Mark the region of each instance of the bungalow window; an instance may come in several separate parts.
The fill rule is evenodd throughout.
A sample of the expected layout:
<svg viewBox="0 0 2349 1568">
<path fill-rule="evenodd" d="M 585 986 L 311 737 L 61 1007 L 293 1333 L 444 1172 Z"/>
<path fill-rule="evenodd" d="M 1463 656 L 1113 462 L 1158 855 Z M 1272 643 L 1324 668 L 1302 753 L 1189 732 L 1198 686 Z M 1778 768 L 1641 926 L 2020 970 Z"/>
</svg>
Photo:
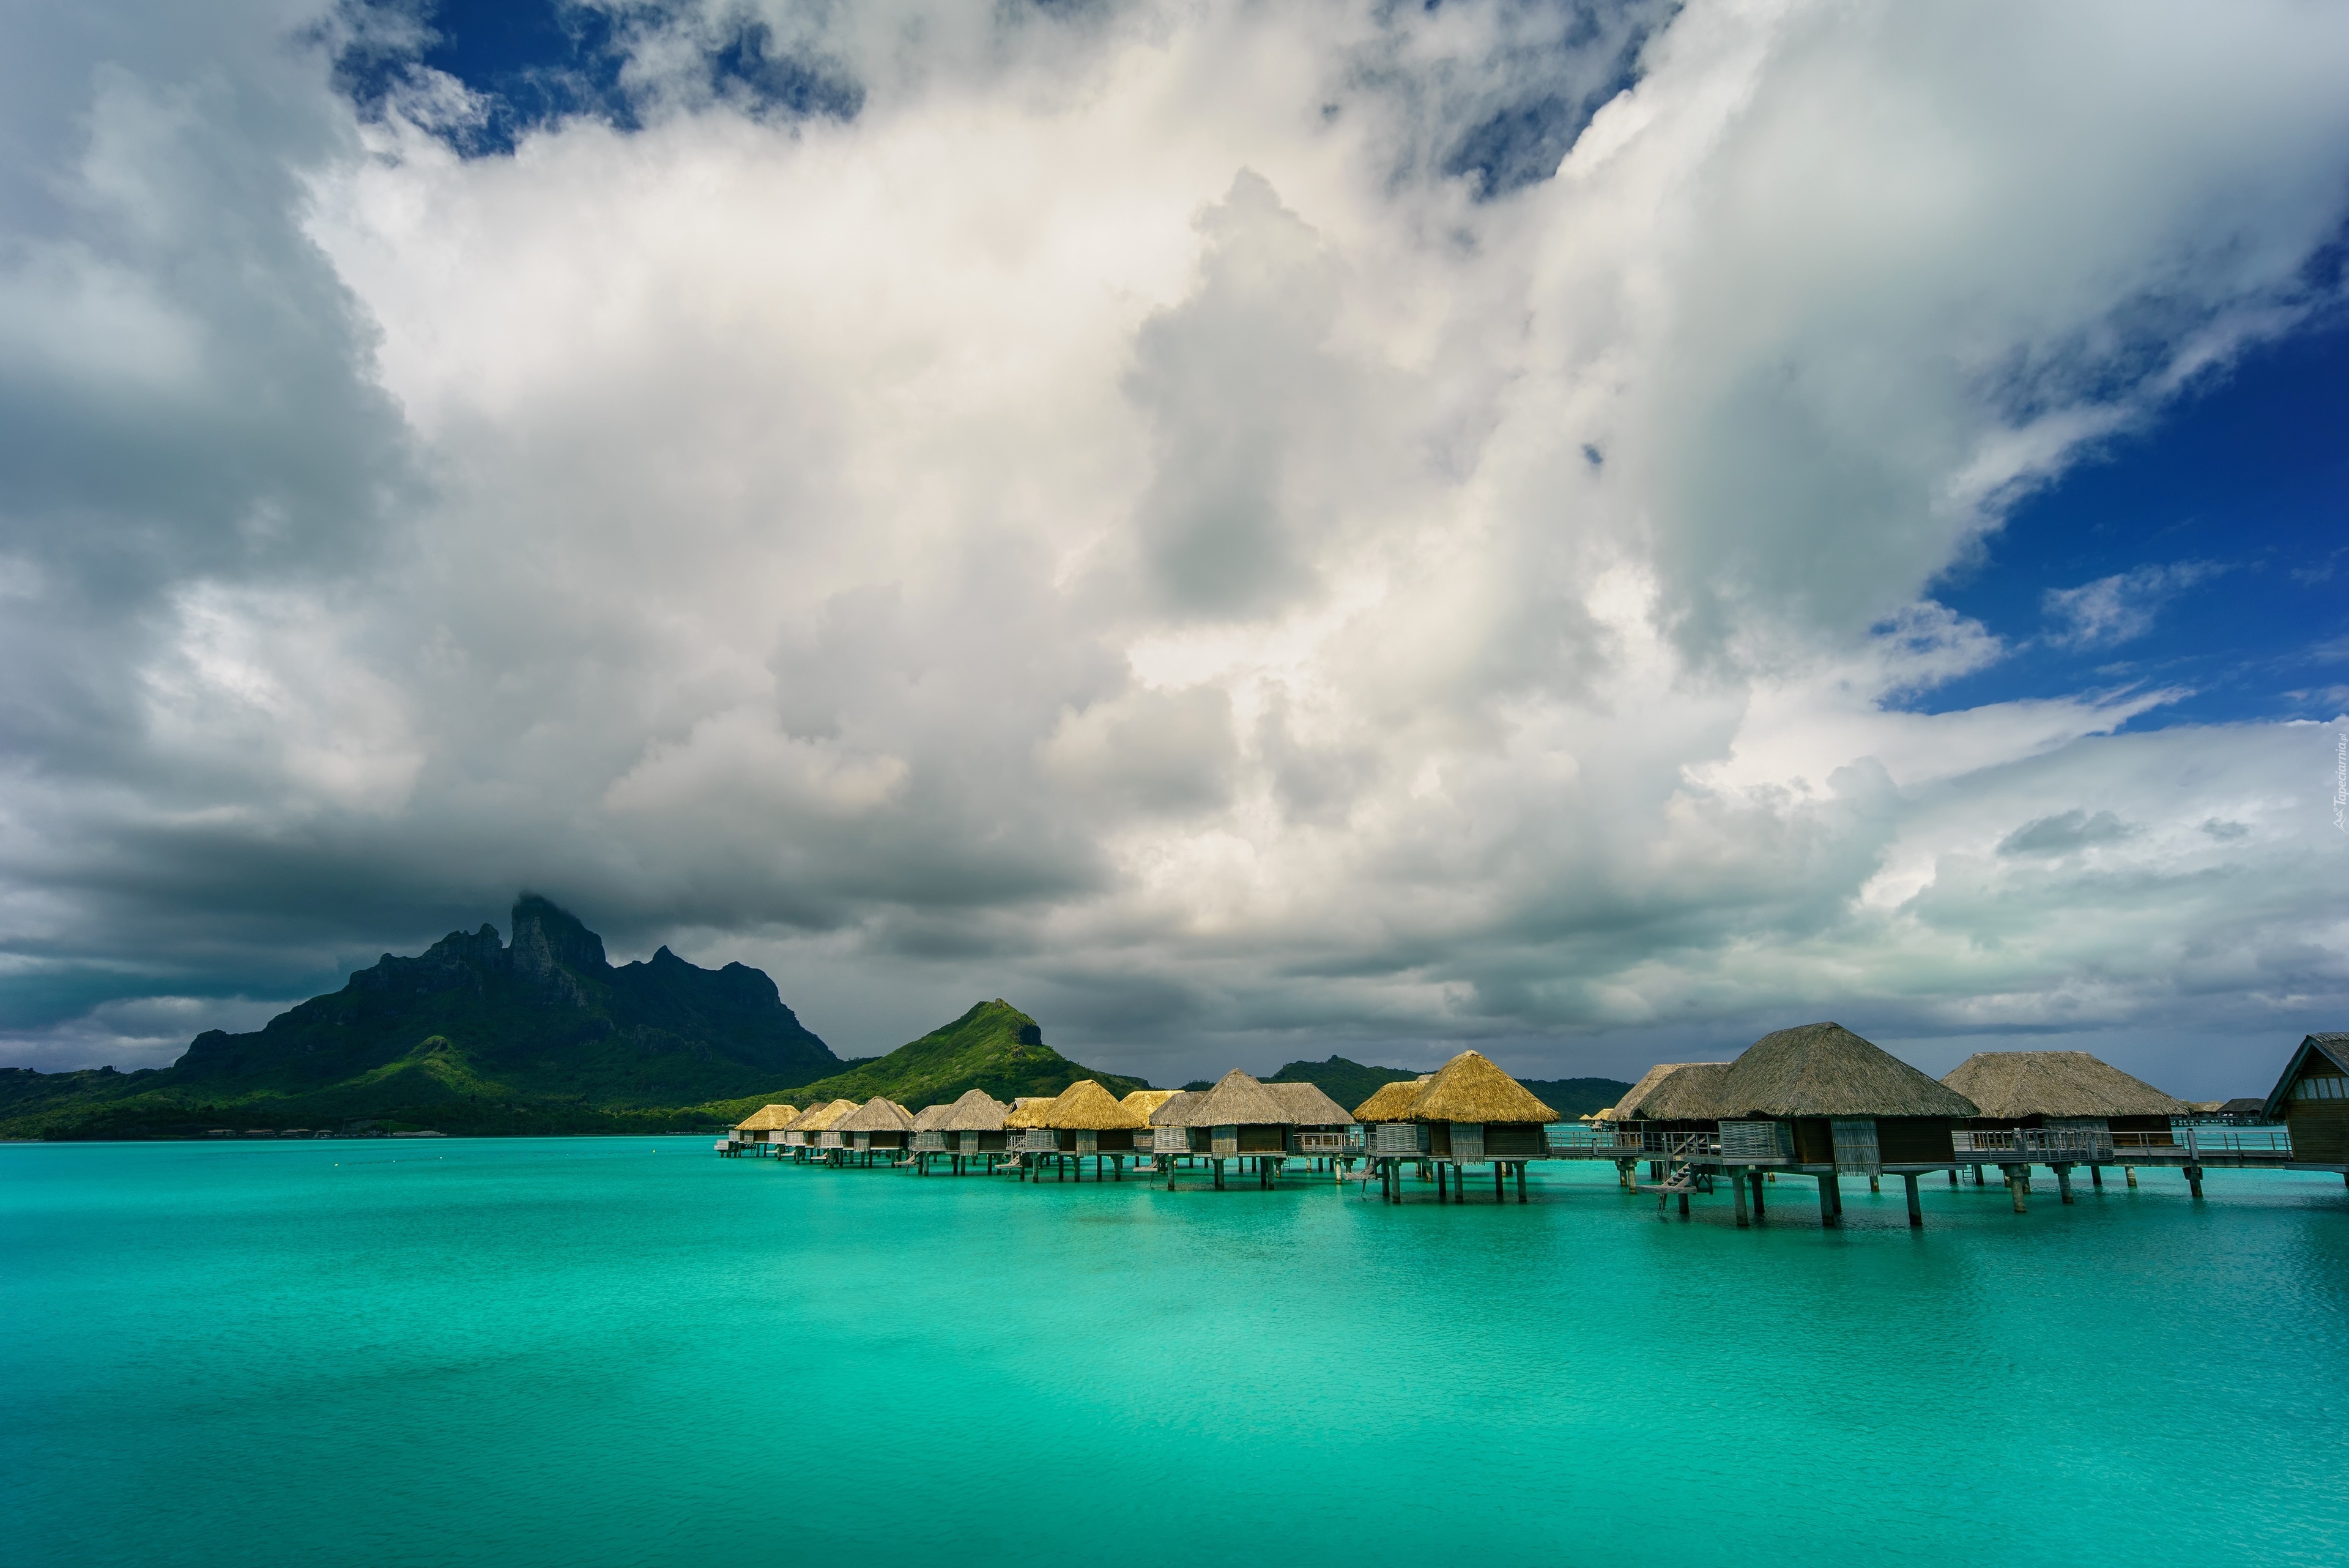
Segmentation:
<svg viewBox="0 0 2349 1568">
<path fill-rule="evenodd" d="M 2294 1090 L 2294 1098 L 2332 1100 L 2349 1098 L 2349 1078 L 2335 1076 L 2312 1076 L 2302 1079 Z"/>
</svg>

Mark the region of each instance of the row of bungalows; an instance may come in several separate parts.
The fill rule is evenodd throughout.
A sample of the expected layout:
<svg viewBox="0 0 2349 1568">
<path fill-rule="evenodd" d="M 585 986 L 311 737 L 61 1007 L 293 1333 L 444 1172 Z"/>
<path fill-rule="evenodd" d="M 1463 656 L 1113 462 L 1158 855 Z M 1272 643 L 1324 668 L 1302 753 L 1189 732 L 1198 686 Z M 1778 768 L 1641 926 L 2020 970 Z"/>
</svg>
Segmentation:
<svg viewBox="0 0 2349 1568">
<path fill-rule="evenodd" d="M 800 1115 L 799 1109 L 789 1104 L 767 1104 L 733 1127 L 726 1138 L 713 1147 L 730 1158 L 739 1158 L 746 1153 L 755 1156 L 781 1154 L 786 1127 Z"/>
<path fill-rule="evenodd" d="M 1096 1181 L 1108 1170 L 1110 1179 L 1122 1180 L 1129 1159 L 1138 1165 L 1148 1155 L 1151 1114 L 1175 1096 L 1171 1090 L 1139 1089 L 1119 1098 L 1094 1079 L 1072 1082 L 1059 1096 L 1021 1102 L 1007 1118 L 1007 1127 L 1016 1135 L 1009 1146 L 1019 1179 L 1040 1178 L 1049 1168 L 1059 1180 L 1082 1179 L 1086 1159 L 1091 1159 Z"/>
<path fill-rule="evenodd" d="M 856 1103 L 843 1098 L 812 1104 L 783 1128 L 783 1150 L 797 1161 L 804 1162 L 819 1157 L 825 1149 L 840 1147 L 838 1135 L 832 1130 L 839 1120 L 857 1109 Z"/>
<path fill-rule="evenodd" d="M 916 1115 L 913 1148 L 916 1173 L 926 1175 L 935 1160 L 947 1159 L 953 1175 L 962 1175 L 973 1161 L 984 1160 L 984 1170 L 990 1174 L 1006 1156 L 1009 1135 L 1006 1124 L 1012 1107 L 975 1087 L 949 1104 L 933 1105 Z"/>
<path fill-rule="evenodd" d="M 1507 1179 L 1514 1173 L 1518 1201 L 1526 1201 L 1525 1166 L 1547 1155 L 1547 1127 L 1559 1114 L 1481 1054 L 1471 1049 L 1453 1057 L 1441 1070 L 1420 1079 L 1386 1085 L 1355 1108 L 1354 1117 L 1364 1126 L 1363 1150 L 1388 1201 L 1402 1202 L 1403 1171 L 1406 1165 L 1433 1174 L 1440 1200 L 1465 1200 L 1465 1168 L 1489 1163 L 1493 1167 L 1495 1201 L 1506 1201 Z"/>
<path fill-rule="evenodd" d="M 1213 1187 L 1224 1189 L 1227 1165 L 1236 1163 L 1242 1173 L 1255 1174 L 1259 1187 L 1272 1187 L 1292 1159 L 1338 1174 L 1356 1147 L 1351 1135 L 1357 1121 L 1316 1085 L 1306 1083 L 1266 1083 L 1236 1069 L 1207 1089 L 1168 1094 L 1149 1116 L 1147 1151 L 1171 1189 L 1178 1166 L 1204 1161 L 1211 1168 Z"/>
<path fill-rule="evenodd" d="M 1923 1173 L 1946 1168 L 1953 1184 L 1961 1167 L 1999 1166 L 2018 1212 L 2024 1210 L 2033 1164 L 2050 1166 L 2064 1203 L 2073 1202 L 2072 1171 L 2085 1165 L 2099 1188 L 2105 1165 L 2122 1165 L 2132 1187 L 2137 1163 L 2178 1163 L 2198 1197 L 2203 1171 L 2190 1121 L 2198 1109 L 2088 1054 L 2072 1051 L 1977 1053 L 1938 1082 L 1837 1024 L 1825 1022 L 1767 1034 L 1731 1063 L 1662 1064 L 1650 1070 L 1606 1116 L 1628 1186 L 1641 1158 L 1686 1213 L 1689 1192 L 1725 1174 L 1733 1181 L 1738 1223 L 1746 1223 L 1746 1191 L 1759 1212 L 1765 1178 L 1786 1171 L 1817 1178 L 1823 1222 L 1837 1224 L 1842 1211 L 1839 1177 L 1864 1173 L 1874 1189 L 1888 1172 L 1904 1177 L 1911 1225 L 1922 1225 L 1918 1183 Z"/>
</svg>

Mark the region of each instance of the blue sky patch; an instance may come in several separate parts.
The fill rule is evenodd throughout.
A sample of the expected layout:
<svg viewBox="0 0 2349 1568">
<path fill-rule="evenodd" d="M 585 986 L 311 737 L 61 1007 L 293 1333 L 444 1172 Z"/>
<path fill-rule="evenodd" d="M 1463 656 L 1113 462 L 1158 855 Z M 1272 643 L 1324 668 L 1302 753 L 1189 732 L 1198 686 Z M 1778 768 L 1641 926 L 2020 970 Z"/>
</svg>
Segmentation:
<svg viewBox="0 0 2349 1568">
<path fill-rule="evenodd" d="M 1940 602 L 1983 623 L 2013 650 L 1997 664 L 1929 692 L 1911 706 L 1929 712 L 2090 690 L 2186 687 L 2191 695 L 2134 720 L 2131 728 L 2244 720 L 2329 719 L 2349 709 L 2349 322 L 2335 320 L 2257 350 L 2189 395 L 2154 428 L 2119 439 L 2015 509 L 1981 562 L 1941 586 Z"/>
</svg>

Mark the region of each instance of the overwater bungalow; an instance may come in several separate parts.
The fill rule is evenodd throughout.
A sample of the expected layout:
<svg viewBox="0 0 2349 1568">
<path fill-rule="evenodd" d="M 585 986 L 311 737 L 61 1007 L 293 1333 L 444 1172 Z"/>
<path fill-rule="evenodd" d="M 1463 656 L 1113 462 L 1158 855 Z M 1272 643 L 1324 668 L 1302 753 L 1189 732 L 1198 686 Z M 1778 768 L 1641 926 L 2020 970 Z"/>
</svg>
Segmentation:
<svg viewBox="0 0 2349 1568">
<path fill-rule="evenodd" d="M 1390 1201 L 1402 1201 L 1401 1166 L 1416 1162 L 1433 1173 L 1441 1202 L 1451 1196 L 1465 1201 L 1464 1169 L 1469 1165 L 1493 1164 L 1496 1201 L 1506 1199 L 1507 1179 L 1514 1173 L 1519 1202 L 1526 1201 L 1525 1164 L 1547 1154 L 1545 1127 L 1559 1115 L 1478 1051 L 1460 1053 L 1435 1074 L 1413 1085 L 1386 1085 L 1357 1108 L 1354 1116 L 1366 1125 L 1365 1152 L 1378 1168 L 1383 1196 Z"/>
<path fill-rule="evenodd" d="M 904 1106 L 877 1095 L 837 1119 L 827 1130 L 826 1137 L 837 1137 L 835 1163 L 872 1165 L 876 1152 L 894 1161 L 909 1148 L 915 1117 Z"/>
<path fill-rule="evenodd" d="M 1290 1152 L 1290 1137 L 1297 1125 L 1294 1103 L 1241 1070 L 1234 1069 L 1207 1091 L 1194 1091 L 1173 1096 L 1152 1116 L 1153 1152 L 1171 1188 L 1175 1162 L 1185 1157 L 1206 1158 L 1213 1169 L 1215 1189 L 1224 1189 L 1226 1161 L 1238 1161 L 1242 1171 L 1254 1170 L 1260 1188 L 1268 1188 Z"/>
<path fill-rule="evenodd" d="M 1400 1080 L 1384 1085 L 1353 1110 L 1352 1114 L 1357 1122 L 1365 1125 L 1409 1121 L 1408 1107 L 1433 1075 L 1423 1075 L 1415 1078 Z"/>
<path fill-rule="evenodd" d="M 1917 1178 L 1930 1169 L 1955 1168 L 1954 1133 L 1981 1113 L 1972 1101 L 1832 1022 L 1777 1031 L 1763 1037 L 1723 1070 L 1702 1071 L 1716 1064 L 1692 1064 L 1665 1078 L 1647 1104 L 1669 1111 L 1680 1130 L 1663 1137 L 1664 1194 L 1678 1194 L 1684 1213 L 1689 1191 L 1719 1172 L 1730 1177 L 1739 1225 L 1745 1224 L 1748 1185 L 1758 1207 L 1765 1174 L 1784 1169 L 1817 1178 L 1823 1224 L 1839 1224 L 1842 1209 L 1839 1176 L 1857 1173 L 1877 1180 L 1888 1171 L 1905 1177 L 1911 1225 L 1922 1225 Z"/>
<path fill-rule="evenodd" d="M 1328 1169 L 1339 1177 L 1359 1149 L 1357 1119 L 1312 1082 L 1260 1084 L 1261 1088 L 1282 1103 L 1292 1119 L 1288 1126 L 1287 1152 L 1290 1158 L 1306 1159 L 1309 1169 Z"/>
<path fill-rule="evenodd" d="M 2178 1155 L 2173 1119 L 2193 1116 L 2196 1108 L 2082 1051 L 1978 1052 L 1943 1077 L 1941 1083 L 1974 1102 L 1981 1114 L 1955 1134 L 1955 1155 L 1964 1164 L 1969 1154 L 2040 1154 L 2047 1163 L 2085 1163 L 2095 1186 L 2101 1188 L 2103 1164 L 2121 1164 L 2130 1187 L 2137 1185 L 2131 1153 Z M 1975 1181 L 1982 1181 L 1982 1164 L 1973 1163 Z"/>
<path fill-rule="evenodd" d="M 2290 1133 L 2292 1161 L 2295 1166 L 2341 1171 L 2349 1181 L 2349 1033 L 2331 1033 L 2305 1035 L 2263 1106 L 2263 1119 L 2282 1122 Z"/>
<path fill-rule="evenodd" d="M 930 1162 L 938 1157 L 950 1159 L 953 1175 L 963 1174 L 967 1160 L 983 1158 L 990 1174 L 1007 1148 L 1006 1120 L 1011 1108 L 975 1087 L 949 1105 L 930 1107 L 918 1116 L 915 1143 L 916 1169 L 926 1175 Z"/>
<path fill-rule="evenodd" d="M 1178 1090 L 1147 1088 L 1132 1091 L 1119 1102 L 1130 1109 L 1138 1110 L 1144 1117 L 1146 1126 L 1148 1118 L 1165 1104 L 1183 1092 Z M 1148 1139 L 1137 1138 L 1137 1148 L 1146 1148 Z"/>
<path fill-rule="evenodd" d="M 719 1147 L 730 1157 L 739 1157 L 746 1150 L 755 1156 L 780 1152 L 784 1129 L 800 1113 L 798 1108 L 786 1104 L 770 1104 L 754 1112 L 732 1128 L 726 1142 Z"/>
<path fill-rule="evenodd" d="M 814 1157 L 826 1147 L 836 1148 L 841 1147 L 838 1136 L 830 1130 L 838 1120 L 857 1108 L 855 1103 L 845 1099 L 836 1099 L 811 1106 L 785 1127 L 784 1148 L 796 1159 L 804 1161 Z"/>
<path fill-rule="evenodd" d="M 1077 1080 L 1039 1111 L 1037 1127 L 1027 1140 L 1027 1166 L 1033 1172 L 1050 1165 L 1060 1179 L 1072 1172 L 1081 1181 L 1085 1158 L 1092 1158 L 1095 1179 L 1100 1179 L 1104 1159 L 1108 1161 L 1114 1179 L 1122 1180 L 1125 1159 L 1137 1155 L 1136 1133 L 1143 1134 L 1141 1147 L 1147 1148 L 1148 1109 L 1123 1103 L 1093 1079 Z"/>
</svg>

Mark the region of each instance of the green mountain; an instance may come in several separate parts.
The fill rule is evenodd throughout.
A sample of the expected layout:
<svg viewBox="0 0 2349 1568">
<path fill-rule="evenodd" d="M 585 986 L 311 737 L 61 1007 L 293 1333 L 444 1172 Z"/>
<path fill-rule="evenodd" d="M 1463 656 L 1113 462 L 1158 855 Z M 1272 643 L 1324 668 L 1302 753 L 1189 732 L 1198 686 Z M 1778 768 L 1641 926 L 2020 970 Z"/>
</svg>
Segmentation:
<svg viewBox="0 0 2349 1568">
<path fill-rule="evenodd" d="M 1324 1063 L 1292 1062 L 1261 1081 L 1272 1083 L 1312 1083 L 1350 1113 L 1385 1084 L 1421 1076 L 1417 1071 L 1365 1065 L 1334 1054 Z"/>
<path fill-rule="evenodd" d="M 1291 1062 L 1263 1082 L 1312 1082 L 1350 1112 L 1386 1083 L 1415 1078 L 1421 1075 L 1411 1070 L 1366 1065 L 1335 1055 L 1322 1063 Z M 1556 1080 L 1520 1080 L 1526 1087 L 1569 1120 L 1616 1103 L 1632 1087 L 1629 1083 L 1600 1076 Z"/>
<path fill-rule="evenodd" d="M 1116 1096 L 1148 1086 L 1145 1081 L 1094 1070 L 1071 1062 L 1044 1044 L 1037 1023 L 1001 999 L 978 1003 L 957 1020 L 891 1053 L 799 1087 L 750 1097 L 723 1106 L 736 1121 L 761 1104 L 780 1101 L 803 1106 L 812 1102 L 842 1098 L 861 1102 L 879 1094 L 916 1110 L 955 1099 L 975 1087 L 1008 1103 L 1016 1096 L 1054 1095 L 1078 1080 L 1092 1077 Z"/>
<path fill-rule="evenodd" d="M 88 1137 L 231 1127 L 338 1127 L 358 1120 L 414 1124 L 451 1131 L 632 1130 L 653 1126 L 709 1124 L 704 1103 L 837 1072 L 847 1065 L 795 1018 L 765 972 L 737 963 L 709 971 L 661 949 L 649 960 L 612 967 L 598 936 L 548 900 L 526 894 L 512 908 L 511 945 L 501 946 L 494 927 L 451 934 L 415 959 L 391 956 L 353 974 L 341 991 L 302 1002 L 252 1033 L 204 1033 L 171 1067 L 129 1074 L 0 1072 L 0 1136 Z"/>
</svg>

